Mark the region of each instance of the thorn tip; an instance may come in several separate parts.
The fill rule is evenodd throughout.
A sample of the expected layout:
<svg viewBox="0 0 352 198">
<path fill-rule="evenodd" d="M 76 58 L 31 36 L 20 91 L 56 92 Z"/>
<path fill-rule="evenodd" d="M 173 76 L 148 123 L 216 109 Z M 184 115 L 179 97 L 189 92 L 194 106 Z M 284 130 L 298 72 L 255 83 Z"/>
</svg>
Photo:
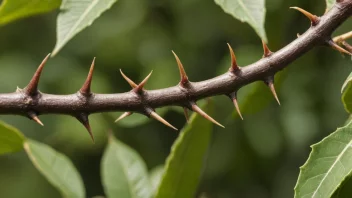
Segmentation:
<svg viewBox="0 0 352 198">
<path fill-rule="evenodd" d="M 235 71 L 239 69 L 239 66 L 238 68 L 236 57 L 232 48 L 228 42 L 227 44 L 230 52 L 231 60 L 231 68 L 229 68 L 233 71 Z"/>
<path fill-rule="evenodd" d="M 349 55 L 352 56 L 352 53 L 343 48 L 334 42 L 335 41 L 329 40 L 328 43 L 332 48 L 340 52 L 340 53 L 344 53 Z"/>
<path fill-rule="evenodd" d="M 303 9 L 298 7 L 291 7 L 289 8 L 294 9 L 300 12 L 306 16 L 311 22 L 311 23 L 313 26 L 317 25 L 317 24 L 319 21 L 319 17 L 318 17 Z"/>
<path fill-rule="evenodd" d="M 38 90 L 38 85 L 42 71 L 46 63 L 50 56 L 50 52 L 44 59 L 41 63 L 36 71 L 33 76 L 29 83 L 24 89 L 26 94 L 33 96 L 33 95 L 37 94 Z"/>
<path fill-rule="evenodd" d="M 123 114 L 118 117 L 115 121 L 116 122 L 117 122 L 131 115 L 133 113 L 131 112 L 124 112 Z"/>
<path fill-rule="evenodd" d="M 83 125 L 87 130 L 94 144 L 95 140 L 89 123 L 88 114 L 82 113 L 76 116 L 76 117 L 79 122 L 83 124 Z"/>
<path fill-rule="evenodd" d="M 135 83 L 123 73 L 121 69 L 120 68 L 120 72 L 123 77 L 129 84 L 132 88 L 136 88 L 138 85 Z"/>
<path fill-rule="evenodd" d="M 265 57 L 269 57 L 272 53 L 268 47 L 264 40 L 262 40 L 263 50 L 264 50 L 263 59 Z"/>
<path fill-rule="evenodd" d="M 28 113 L 28 115 L 31 119 L 37 123 L 42 126 L 44 126 L 44 125 L 40 120 L 37 115 L 37 114 L 31 111 L 31 112 Z"/>
<path fill-rule="evenodd" d="M 240 111 L 239 105 L 237 99 L 237 93 L 235 92 L 229 96 L 231 97 L 231 98 L 234 104 L 236 110 L 241 119 L 244 120 L 242 115 Z"/>
<path fill-rule="evenodd" d="M 154 111 L 151 111 L 150 113 L 150 117 L 154 118 L 155 119 L 169 127 L 177 131 L 178 129 L 176 128 L 160 116 Z"/>
<path fill-rule="evenodd" d="M 194 112 L 196 112 L 208 120 L 219 126 L 223 128 L 225 128 L 224 126 L 219 123 L 207 114 L 201 109 L 195 104 L 197 103 L 191 103 L 191 107 Z"/>
<path fill-rule="evenodd" d="M 145 85 L 149 79 L 153 71 L 151 71 L 139 85 L 135 88 L 133 89 L 137 92 L 139 92 L 143 90 Z"/>
<path fill-rule="evenodd" d="M 89 96 L 91 93 L 91 83 L 93 75 L 94 68 L 95 64 L 95 58 L 96 60 L 95 56 L 94 58 L 91 65 L 88 75 L 85 82 L 81 88 L 80 91 L 80 93 L 86 96 Z"/>
<path fill-rule="evenodd" d="M 269 77 L 265 82 L 269 87 L 274 97 L 279 105 L 281 105 L 280 101 L 279 100 L 275 89 L 274 82 L 274 77 Z"/>
<path fill-rule="evenodd" d="M 183 65 L 180 60 L 179 58 L 173 50 L 172 51 L 172 52 L 175 58 L 179 69 L 181 79 L 180 83 L 181 81 L 181 85 L 183 85 L 189 82 L 188 77 L 184 69 Z"/>
</svg>

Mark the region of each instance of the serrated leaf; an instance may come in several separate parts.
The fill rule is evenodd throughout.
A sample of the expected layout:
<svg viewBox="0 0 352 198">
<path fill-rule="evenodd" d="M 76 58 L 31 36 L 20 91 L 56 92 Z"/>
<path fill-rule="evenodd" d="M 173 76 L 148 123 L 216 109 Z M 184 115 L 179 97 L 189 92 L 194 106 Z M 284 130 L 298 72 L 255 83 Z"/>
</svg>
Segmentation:
<svg viewBox="0 0 352 198">
<path fill-rule="evenodd" d="M 182 131 L 172 147 L 171 152 L 166 161 L 165 170 L 161 183 L 155 198 L 190 198 L 194 197 L 200 178 L 204 162 L 205 155 L 210 142 L 213 124 L 209 121 L 197 114 L 193 113 L 190 119 L 190 121 Z M 202 107 L 207 113 L 212 114 L 212 105 L 208 104 L 206 108 Z"/>
<path fill-rule="evenodd" d="M 336 0 L 326 0 L 326 10 L 330 10 L 333 6 L 335 4 Z"/>
<path fill-rule="evenodd" d="M 53 10 L 59 7 L 61 2 L 61 0 L 3 0 L 1 5 L 0 8 L 0 25 L 3 25 L 13 21 L 19 19 L 29 16 L 48 12 Z"/>
<path fill-rule="evenodd" d="M 108 197 L 135 198 L 150 198 L 152 195 L 151 186 L 149 182 L 148 174 L 146 166 L 142 158 L 131 148 L 114 138 L 110 137 L 108 145 L 104 153 L 102 161 L 101 169 L 102 181 L 105 192 Z"/>
<path fill-rule="evenodd" d="M 24 148 L 30 159 L 34 165 L 43 176 L 61 193 L 63 197 L 85 198 L 85 191 L 82 179 L 78 172 L 71 161 L 67 157 L 60 153 L 56 151 L 47 145 L 28 139 L 24 144 Z"/>
<path fill-rule="evenodd" d="M 1 121 L 0 122 L 0 155 L 14 152 L 22 150 L 23 148 L 24 137 L 22 133 L 20 132 L 15 128 Z"/>
<path fill-rule="evenodd" d="M 312 150 L 306 163 L 302 166 L 295 189 L 295 198 L 301 198 L 305 197 L 314 198 L 325 198 L 331 197 L 336 190 L 348 175 L 350 175 L 352 168 L 352 121 L 349 124 L 341 128 L 339 128 L 333 133 L 325 138 L 320 142 L 312 146 Z"/>
<path fill-rule="evenodd" d="M 247 22 L 249 25 L 253 27 L 256 32 L 261 38 L 263 40 L 267 43 L 267 39 L 265 30 L 264 26 L 265 22 L 265 12 L 266 14 L 265 5 L 265 0 L 215 0 L 216 3 L 227 13 L 231 15 L 237 19 L 243 22 Z"/>
<path fill-rule="evenodd" d="M 59 14 L 57 22 L 57 38 L 56 45 L 52 53 L 53 57 L 64 45 L 78 33 L 87 27 L 91 25 L 94 21 L 96 19 L 105 11 L 111 7 L 117 0 L 63 0 L 62 4 L 60 8 L 61 12 Z"/>
<path fill-rule="evenodd" d="M 346 111 L 351 114 L 352 112 L 352 73 L 350 73 L 350 74 L 345 81 L 343 85 L 341 90 L 342 94 L 342 101 Z"/>
</svg>

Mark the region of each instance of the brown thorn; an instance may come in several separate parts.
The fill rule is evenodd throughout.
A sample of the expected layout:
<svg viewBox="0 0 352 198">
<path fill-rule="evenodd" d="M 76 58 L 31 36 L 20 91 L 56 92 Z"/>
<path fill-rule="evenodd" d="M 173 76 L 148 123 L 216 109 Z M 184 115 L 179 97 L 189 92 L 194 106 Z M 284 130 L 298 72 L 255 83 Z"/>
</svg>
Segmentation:
<svg viewBox="0 0 352 198">
<path fill-rule="evenodd" d="M 342 44 L 351 54 L 352 52 L 352 46 L 345 41 L 343 41 Z"/>
<path fill-rule="evenodd" d="M 219 123 L 207 114 L 196 105 L 196 103 L 191 103 L 191 107 L 194 112 L 196 112 L 208 120 L 221 127 L 225 128 L 224 126 Z"/>
<path fill-rule="evenodd" d="M 29 118 L 38 123 L 39 125 L 44 126 L 44 125 L 40 120 L 37 115 L 37 114 L 32 111 L 28 112 L 28 114 Z"/>
<path fill-rule="evenodd" d="M 173 126 L 160 116 L 155 112 L 153 111 L 150 112 L 150 117 L 154 118 L 155 119 L 169 127 L 177 131 L 178 129 Z"/>
<path fill-rule="evenodd" d="M 172 53 L 173 53 L 177 63 L 179 70 L 181 79 L 180 83 L 181 81 L 181 85 L 183 85 L 189 82 L 188 77 L 184 69 L 183 65 L 180 60 L 179 58 L 173 50 Z"/>
<path fill-rule="evenodd" d="M 38 85 L 41 74 L 42 71 L 45 65 L 50 56 L 50 52 L 44 59 L 39 66 L 32 78 L 28 85 L 24 88 L 25 93 L 32 96 L 36 94 L 37 94 L 38 90 Z"/>
<path fill-rule="evenodd" d="M 132 88 L 136 88 L 138 85 L 135 83 L 123 73 L 121 69 L 120 68 L 120 72 L 124 79 L 129 83 Z"/>
<path fill-rule="evenodd" d="M 230 52 L 231 60 L 231 68 L 229 68 L 233 71 L 235 71 L 239 69 L 239 66 L 238 68 L 236 57 L 232 48 L 228 42 L 227 44 Z"/>
<path fill-rule="evenodd" d="M 91 65 L 87 78 L 85 82 L 81 88 L 80 91 L 81 94 L 88 96 L 91 94 L 91 88 L 90 90 L 92 78 L 94 69 L 95 61 L 95 56 L 94 58 Z"/>
<path fill-rule="evenodd" d="M 231 98 L 233 102 L 237 112 L 241 119 L 243 120 L 243 117 L 240 111 L 239 105 L 237 99 L 237 93 L 235 92 L 229 96 L 231 97 Z"/>
<path fill-rule="evenodd" d="M 342 53 L 348 54 L 348 55 L 352 56 L 352 53 L 341 47 L 333 41 L 331 40 L 329 40 L 328 43 L 332 48 Z"/>
<path fill-rule="evenodd" d="M 278 103 L 280 105 L 281 105 L 275 90 L 274 83 L 274 77 L 270 77 L 266 79 L 265 82 L 270 89 L 274 97 Z"/>
<path fill-rule="evenodd" d="M 135 88 L 133 89 L 137 92 L 142 91 L 145 85 L 149 79 L 153 71 L 152 71 L 147 75 L 149 76 L 146 76 L 144 80 Z"/>
<path fill-rule="evenodd" d="M 91 130 L 91 128 L 89 122 L 88 115 L 84 113 L 82 113 L 76 116 L 77 120 L 81 122 L 87 130 L 94 144 L 95 140 L 93 134 Z"/>
<path fill-rule="evenodd" d="M 270 56 L 272 53 L 268 47 L 264 40 L 262 40 L 263 49 L 264 51 L 263 58 L 266 57 Z"/>
<path fill-rule="evenodd" d="M 189 122 L 189 118 L 188 109 L 185 107 L 183 107 L 184 113 L 187 123 Z"/>
<path fill-rule="evenodd" d="M 294 9 L 300 12 L 306 16 L 310 20 L 312 25 L 314 26 L 318 24 L 317 23 L 319 22 L 319 17 L 318 17 L 315 15 L 314 15 L 303 9 L 298 7 L 291 7 L 289 8 Z"/>
<path fill-rule="evenodd" d="M 116 122 L 117 122 L 131 115 L 133 113 L 131 112 L 124 112 L 123 114 L 118 117 L 115 121 Z"/>
</svg>

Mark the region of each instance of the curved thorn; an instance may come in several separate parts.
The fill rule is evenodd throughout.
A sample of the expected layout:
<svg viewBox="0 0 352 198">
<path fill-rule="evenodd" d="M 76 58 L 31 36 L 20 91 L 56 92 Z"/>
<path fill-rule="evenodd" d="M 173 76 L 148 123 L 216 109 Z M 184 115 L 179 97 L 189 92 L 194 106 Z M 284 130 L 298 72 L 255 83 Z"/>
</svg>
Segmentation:
<svg viewBox="0 0 352 198">
<path fill-rule="evenodd" d="M 155 112 L 153 111 L 150 112 L 150 117 L 154 118 L 155 119 L 169 127 L 177 131 L 178 129 L 176 128 L 165 120 Z"/>
<path fill-rule="evenodd" d="M 89 122 L 88 115 L 84 113 L 82 113 L 76 116 L 76 117 L 79 122 L 82 123 L 87 130 L 94 144 L 95 140 L 93 134 L 91 130 L 91 128 Z"/>
<path fill-rule="evenodd" d="M 225 128 L 225 127 L 216 121 L 202 110 L 195 104 L 197 103 L 191 103 L 191 107 L 194 112 L 196 112 L 208 120 L 219 126 L 223 128 Z"/>
<path fill-rule="evenodd" d="M 117 122 L 131 115 L 133 113 L 131 112 L 124 112 L 123 114 L 118 117 L 115 121 L 116 122 Z"/>
<path fill-rule="evenodd" d="M 233 71 L 235 71 L 239 69 L 239 66 L 238 68 L 236 57 L 232 48 L 228 42 L 227 44 L 230 52 L 231 60 L 231 68 L 229 68 Z"/>
<path fill-rule="evenodd" d="M 138 85 L 135 83 L 123 73 L 121 69 L 120 68 L 120 72 L 123 77 L 129 84 L 132 88 L 136 88 Z"/>
<path fill-rule="evenodd" d="M 264 51 L 263 58 L 266 57 L 270 56 L 272 53 L 268 47 L 264 40 L 262 40 L 263 49 Z"/>
<path fill-rule="evenodd" d="M 94 56 L 94 58 L 91 65 L 87 78 L 85 82 L 81 88 L 80 91 L 81 94 L 88 96 L 91 94 L 91 88 L 90 90 L 92 78 L 94 69 L 95 61 L 96 58 Z"/>
<path fill-rule="evenodd" d="M 342 53 L 348 54 L 348 55 L 352 56 L 352 53 L 341 47 L 337 44 L 331 40 L 327 42 L 329 43 L 328 44 L 334 49 Z"/>
<path fill-rule="evenodd" d="M 26 94 L 31 95 L 35 95 L 37 93 L 38 89 L 37 89 L 40 77 L 43 69 L 46 63 L 50 56 L 50 52 L 44 59 L 39 66 L 32 78 L 28 85 L 24 88 Z"/>
<path fill-rule="evenodd" d="M 232 96 L 230 96 L 233 102 L 237 112 L 241 119 L 244 120 L 242 115 L 240 111 L 239 105 L 237 99 L 237 93 L 236 92 L 232 94 L 230 95 Z"/>
<path fill-rule="evenodd" d="M 143 89 L 145 85 L 149 79 L 153 71 L 151 71 L 139 85 L 135 88 L 136 92 L 138 92 L 142 90 L 143 90 Z"/>
<path fill-rule="evenodd" d="M 278 103 L 280 105 L 281 105 L 275 90 L 274 83 L 274 77 L 270 77 L 266 79 L 265 82 L 270 89 L 274 97 Z"/>
<path fill-rule="evenodd" d="M 29 118 L 36 122 L 37 123 L 42 126 L 44 126 L 44 125 L 40 120 L 36 114 L 37 113 L 35 113 L 31 111 L 29 112 L 28 113 Z"/>
<path fill-rule="evenodd" d="M 183 107 L 184 113 L 187 123 L 189 123 L 189 118 L 188 109 L 185 107 Z"/>
<path fill-rule="evenodd" d="M 303 14 L 311 21 L 312 25 L 316 25 L 319 21 L 319 18 L 315 15 L 314 15 L 303 9 L 298 7 L 291 7 L 289 8 L 294 9 L 302 13 Z"/>
<path fill-rule="evenodd" d="M 177 63 L 179 69 L 181 80 L 182 81 L 180 81 L 182 85 L 187 83 L 188 81 L 188 77 L 181 62 L 179 58 L 173 50 L 172 53 L 173 53 Z"/>
</svg>

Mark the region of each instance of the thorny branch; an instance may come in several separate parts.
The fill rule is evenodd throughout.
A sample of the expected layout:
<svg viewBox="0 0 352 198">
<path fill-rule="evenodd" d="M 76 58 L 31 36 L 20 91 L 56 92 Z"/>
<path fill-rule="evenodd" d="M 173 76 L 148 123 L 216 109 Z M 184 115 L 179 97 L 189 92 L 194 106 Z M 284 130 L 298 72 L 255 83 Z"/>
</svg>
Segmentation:
<svg viewBox="0 0 352 198">
<path fill-rule="evenodd" d="M 129 92 L 112 94 L 102 94 L 92 93 L 90 89 L 93 74 L 94 64 L 94 59 L 86 81 L 82 87 L 77 93 L 69 95 L 54 95 L 39 92 L 37 88 L 40 76 L 44 66 L 48 59 L 49 55 L 44 59 L 29 84 L 23 89 L 18 89 L 13 93 L 8 93 L 0 94 L 0 114 L 13 114 L 26 116 L 41 124 L 42 124 L 37 115 L 44 114 L 64 114 L 76 117 L 87 129 L 94 142 L 89 123 L 88 116 L 93 113 L 113 111 L 125 111 L 117 121 L 132 114 L 132 112 L 140 113 L 153 118 L 175 129 L 172 125 L 155 113 L 154 109 L 166 106 L 180 106 L 184 108 L 187 116 L 187 109 L 198 113 L 209 120 L 220 126 L 222 126 L 198 107 L 196 101 L 205 98 L 217 95 L 227 95 L 233 102 L 241 117 L 236 97 L 238 90 L 242 87 L 256 81 L 263 81 L 268 85 L 278 102 L 274 86 L 274 75 L 314 47 L 323 45 L 331 47 L 343 53 L 352 55 L 349 46 L 344 45 L 346 49 L 341 47 L 330 38 L 333 31 L 352 15 L 352 0 L 337 0 L 336 4 L 331 10 L 320 17 L 311 14 L 303 9 L 296 7 L 292 7 L 307 16 L 311 22 L 311 27 L 303 34 L 286 46 L 276 52 L 271 52 L 264 42 L 263 44 L 264 50 L 263 58 L 254 63 L 244 67 L 238 67 L 235 55 L 230 45 L 229 46 L 232 61 L 229 71 L 221 75 L 211 79 L 199 82 L 190 82 L 179 58 L 174 54 L 180 71 L 181 79 L 180 83 L 175 86 L 167 88 L 155 90 L 145 90 L 144 87 L 151 74 L 150 74 L 138 85 L 121 72 L 133 89 Z"/>
</svg>

